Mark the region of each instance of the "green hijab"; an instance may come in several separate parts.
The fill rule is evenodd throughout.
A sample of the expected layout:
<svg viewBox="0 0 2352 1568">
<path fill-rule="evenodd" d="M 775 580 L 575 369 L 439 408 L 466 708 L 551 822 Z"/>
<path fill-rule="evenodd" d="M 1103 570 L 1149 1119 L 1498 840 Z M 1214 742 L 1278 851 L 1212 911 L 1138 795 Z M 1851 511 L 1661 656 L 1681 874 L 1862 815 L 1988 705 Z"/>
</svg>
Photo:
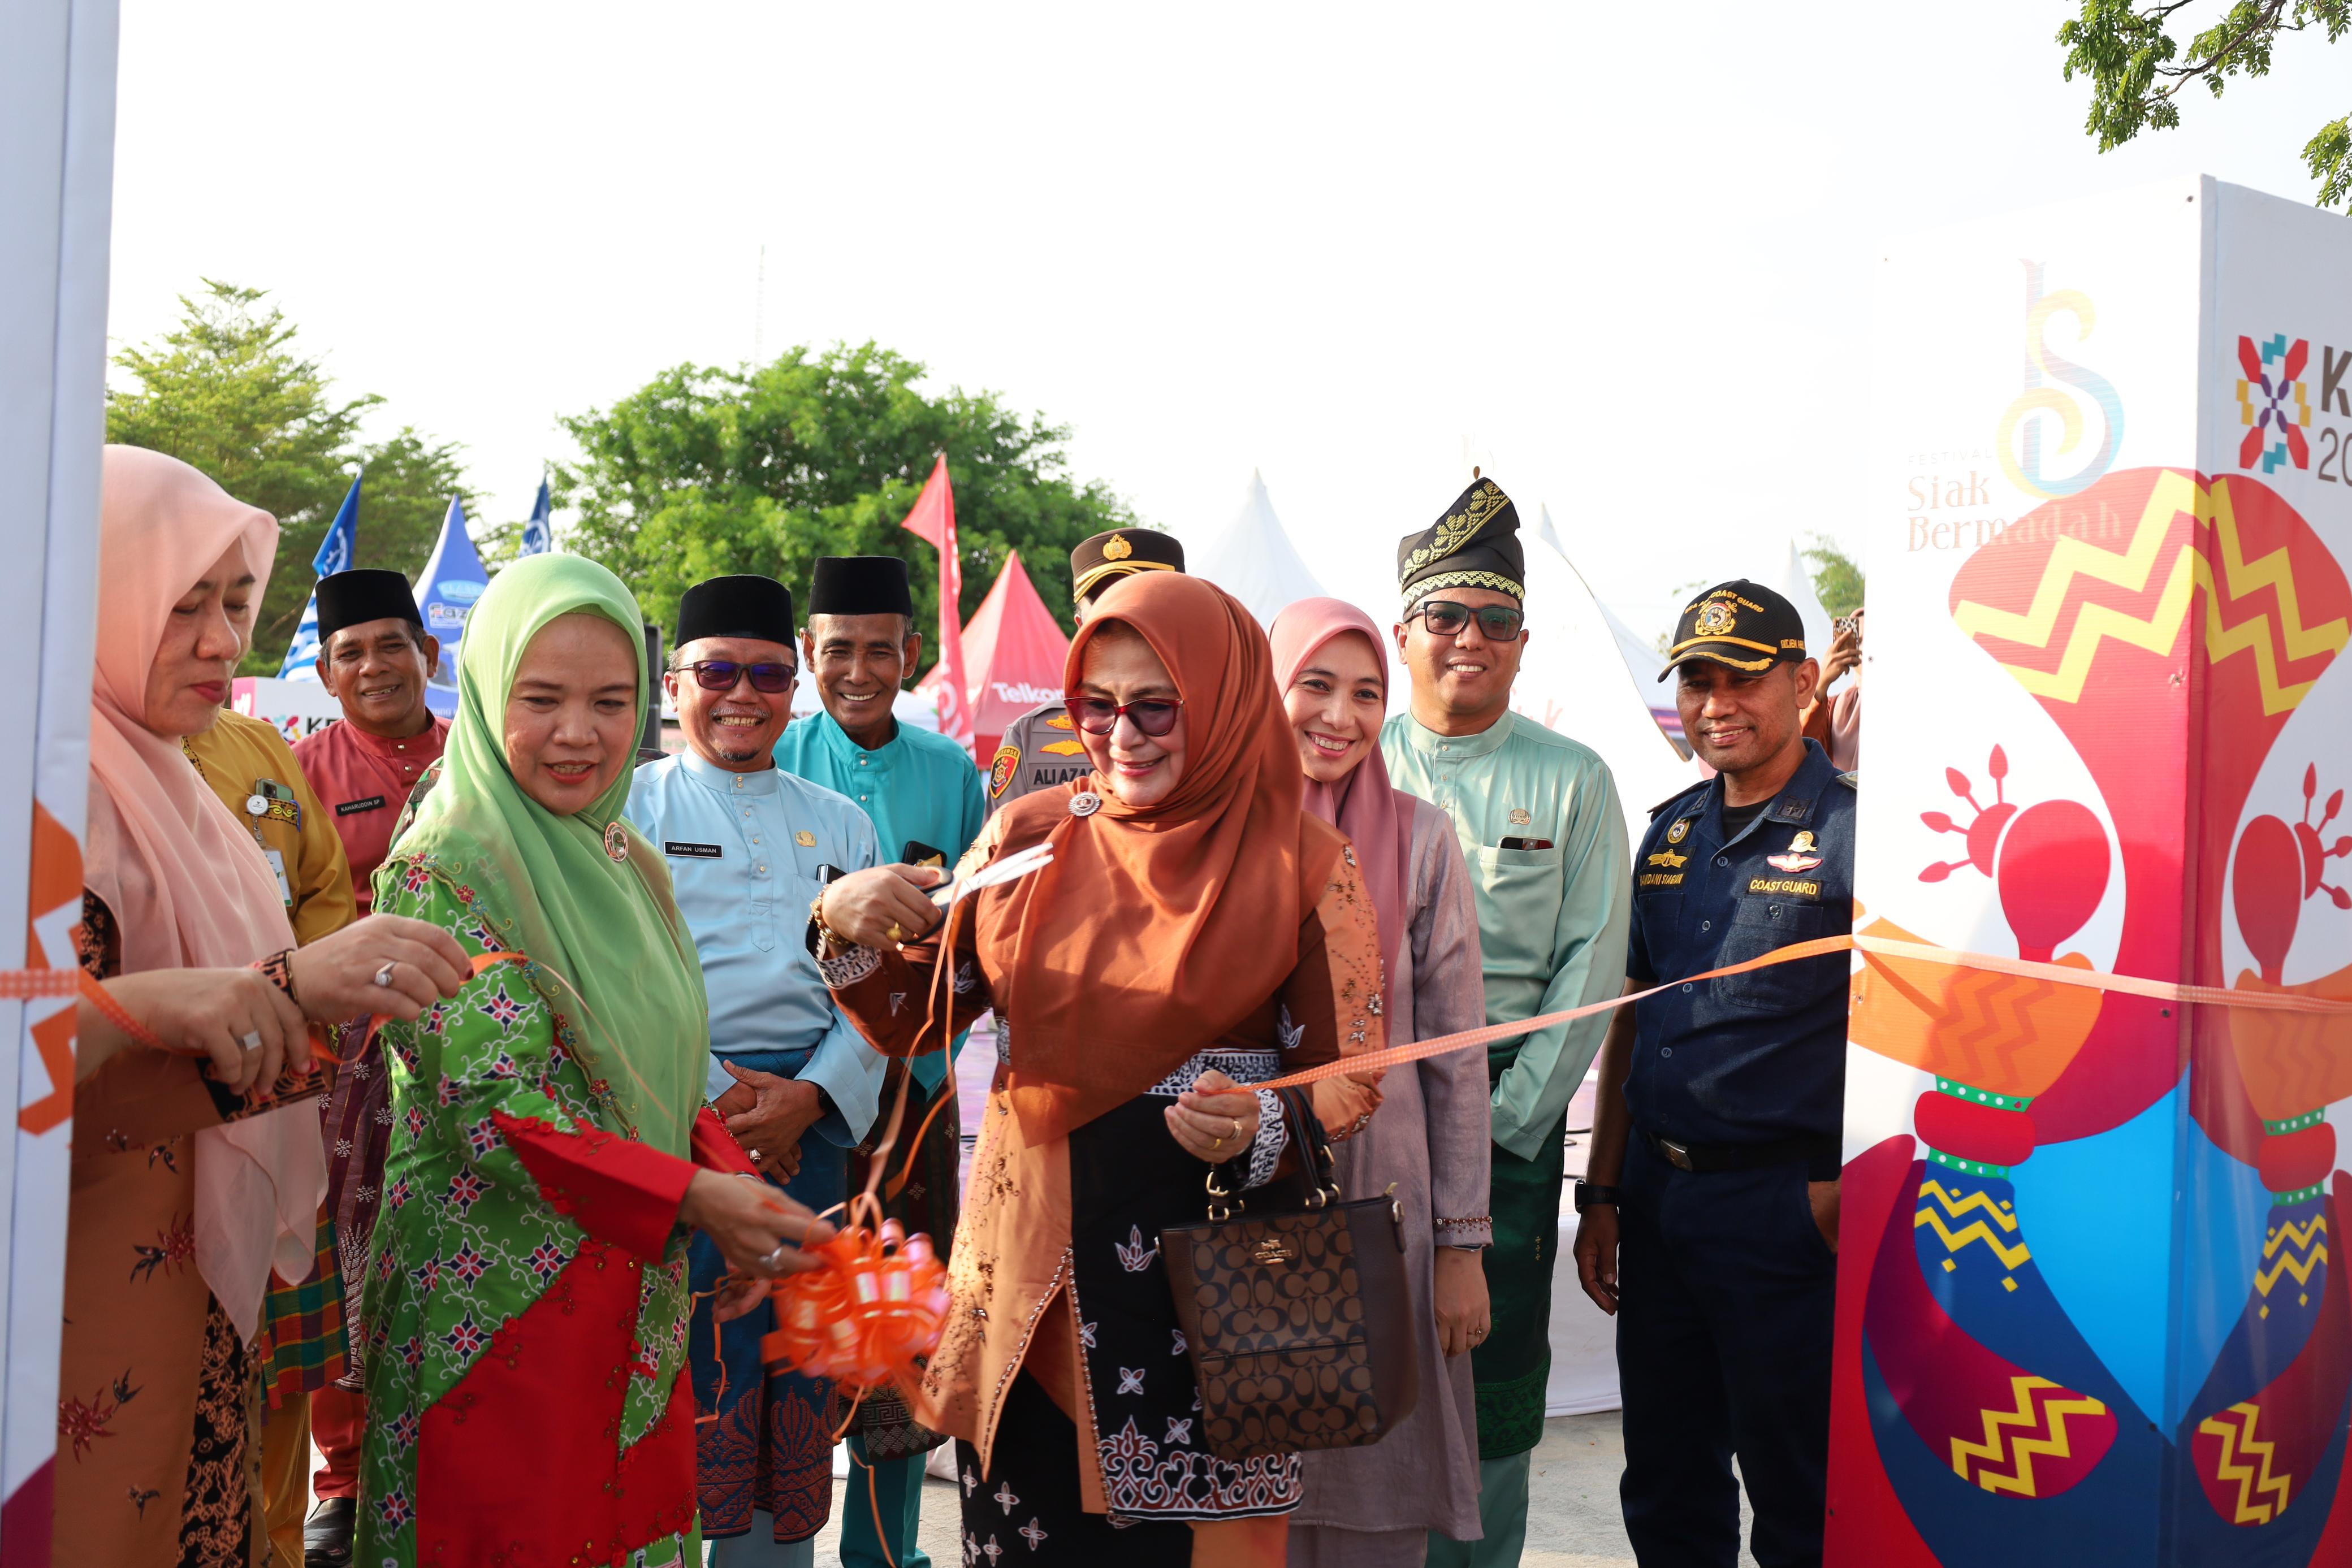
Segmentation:
<svg viewBox="0 0 2352 1568">
<path fill-rule="evenodd" d="M 633 772 L 625 767 L 590 807 L 570 817 L 554 815 L 526 794 L 511 775 L 503 749 L 503 718 L 517 670 L 535 635 L 559 616 L 581 612 L 603 616 L 625 632 L 637 658 L 637 714 L 650 697 L 639 607 L 626 587 L 607 569 L 581 556 L 550 553 L 523 558 L 499 571 L 468 616 L 459 658 L 459 706 L 440 762 L 441 777 L 374 880 L 379 901 L 388 900 L 404 864 L 420 863 L 473 890 L 476 907 L 534 967 L 533 983 L 579 1031 L 572 1049 L 590 1078 L 606 1081 L 612 1092 L 597 1101 L 599 1124 L 683 1156 L 703 1088 L 708 1041 L 707 1000 L 696 948 L 675 904 L 667 865 L 644 839 L 621 820 Z M 617 824 L 627 859 L 616 862 L 606 848 L 607 829 Z"/>
</svg>

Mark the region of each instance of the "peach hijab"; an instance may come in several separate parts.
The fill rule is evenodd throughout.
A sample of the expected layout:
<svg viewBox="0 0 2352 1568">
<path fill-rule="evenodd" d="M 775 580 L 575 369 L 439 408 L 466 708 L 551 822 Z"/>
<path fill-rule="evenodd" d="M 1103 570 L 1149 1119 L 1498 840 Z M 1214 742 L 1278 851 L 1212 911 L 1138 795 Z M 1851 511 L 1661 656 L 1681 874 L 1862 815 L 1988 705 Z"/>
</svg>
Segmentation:
<svg viewBox="0 0 2352 1568">
<path fill-rule="evenodd" d="M 158 735 L 144 725 L 146 683 L 173 606 L 230 546 L 241 544 L 257 604 L 270 571 L 279 528 L 270 515 L 238 501 L 189 465 L 149 450 L 109 444 L 103 454 L 99 603 L 90 725 L 90 777 L 83 883 L 112 911 L 121 939 L 123 970 L 241 967 L 295 945 L 279 891 L 259 847 L 194 770 L 175 736 Z M 325 1194 L 326 1166 L 314 1106 L 301 1103 L 198 1132 L 195 1140 L 195 1260 L 202 1277 L 244 1338 L 251 1340 L 272 1266 L 290 1280 L 305 1276 L 313 1261 L 318 1205 Z"/>
</svg>

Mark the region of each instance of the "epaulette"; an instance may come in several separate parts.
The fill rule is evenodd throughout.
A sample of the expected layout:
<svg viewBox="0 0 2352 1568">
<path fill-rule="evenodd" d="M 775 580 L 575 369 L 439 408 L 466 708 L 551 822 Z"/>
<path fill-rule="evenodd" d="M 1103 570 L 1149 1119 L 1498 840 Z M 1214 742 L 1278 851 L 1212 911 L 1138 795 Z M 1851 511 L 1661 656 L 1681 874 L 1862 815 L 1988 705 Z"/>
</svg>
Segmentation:
<svg viewBox="0 0 2352 1568">
<path fill-rule="evenodd" d="M 1858 768 L 1838 774 L 1835 780 L 1851 789 L 1858 790 Z"/>
<path fill-rule="evenodd" d="M 1649 809 L 1649 819 L 1654 821 L 1671 807 L 1693 794 L 1706 789 L 1712 780 L 1702 780 L 1669 797 Z"/>
</svg>

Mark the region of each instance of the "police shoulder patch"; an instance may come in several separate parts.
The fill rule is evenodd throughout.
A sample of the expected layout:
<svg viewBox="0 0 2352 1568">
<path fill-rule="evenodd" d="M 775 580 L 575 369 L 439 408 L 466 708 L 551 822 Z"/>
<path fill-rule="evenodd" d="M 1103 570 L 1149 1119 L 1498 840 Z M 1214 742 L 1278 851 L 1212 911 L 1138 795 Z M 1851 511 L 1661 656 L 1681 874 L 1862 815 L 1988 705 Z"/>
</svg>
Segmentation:
<svg viewBox="0 0 2352 1568">
<path fill-rule="evenodd" d="M 1007 788 L 1018 765 L 1021 753 L 1018 746 L 1008 743 L 1000 746 L 993 755 L 989 772 L 989 792 L 992 799 L 1000 798 Z"/>
</svg>

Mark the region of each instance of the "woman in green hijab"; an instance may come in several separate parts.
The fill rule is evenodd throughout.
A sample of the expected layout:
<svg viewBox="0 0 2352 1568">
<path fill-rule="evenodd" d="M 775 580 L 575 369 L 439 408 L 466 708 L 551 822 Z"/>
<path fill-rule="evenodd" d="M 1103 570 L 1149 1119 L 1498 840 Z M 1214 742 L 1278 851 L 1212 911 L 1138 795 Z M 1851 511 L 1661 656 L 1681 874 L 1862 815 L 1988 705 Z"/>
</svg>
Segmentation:
<svg viewBox="0 0 2352 1568">
<path fill-rule="evenodd" d="M 703 1228 L 741 1274 L 768 1277 L 804 1263 L 794 1244 L 831 1234 L 762 1183 L 730 1178 L 751 1168 L 701 1103 L 707 1047 L 705 997 L 694 945 L 675 906 L 665 863 L 620 818 L 648 685 L 636 602 L 609 570 L 578 557 L 541 554 L 507 567 L 473 610 L 462 646 L 458 711 L 434 789 L 375 877 L 376 908 L 439 925 L 476 956 L 479 973 L 454 999 L 383 1030 L 394 1120 L 366 1301 L 368 1417 L 354 1560 L 382 1565 L 511 1562 L 698 1565 L 693 1401 L 686 1377 L 687 1233 Z"/>
</svg>

